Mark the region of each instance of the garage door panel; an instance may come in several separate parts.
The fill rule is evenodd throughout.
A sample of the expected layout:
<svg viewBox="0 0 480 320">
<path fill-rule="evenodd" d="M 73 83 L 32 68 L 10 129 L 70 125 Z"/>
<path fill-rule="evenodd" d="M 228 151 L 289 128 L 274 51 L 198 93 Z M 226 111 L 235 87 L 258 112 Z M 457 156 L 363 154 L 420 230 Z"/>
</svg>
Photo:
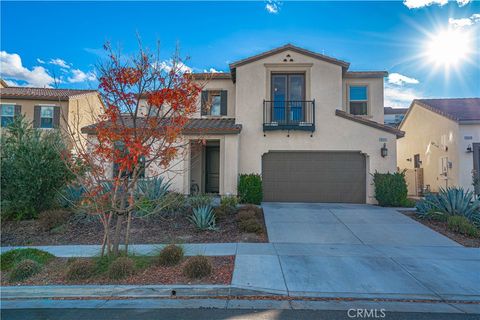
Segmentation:
<svg viewBox="0 0 480 320">
<path fill-rule="evenodd" d="M 341 202 L 364 203 L 366 199 L 366 173 L 365 156 L 357 152 L 320 152 L 269 152 L 262 157 L 262 171 L 265 201 L 326 202 Z"/>
</svg>

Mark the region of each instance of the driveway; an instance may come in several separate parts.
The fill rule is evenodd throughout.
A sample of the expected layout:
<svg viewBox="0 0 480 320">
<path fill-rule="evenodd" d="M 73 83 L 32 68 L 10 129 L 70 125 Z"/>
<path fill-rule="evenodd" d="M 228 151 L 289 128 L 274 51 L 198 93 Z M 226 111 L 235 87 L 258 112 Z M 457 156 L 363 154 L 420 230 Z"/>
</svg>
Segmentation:
<svg viewBox="0 0 480 320">
<path fill-rule="evenodd" d="M 337 244 L 400 245 L 429 246 L 460 246 L 460 245 L 446 237 L 405 216 L 394 209 L 377 207 L 370 205 L 342 204 L 279 203 L 264 203 L 263 206 L 269 241 L 273 243 Z"/>
<path fill-rule="evenodd" d="M 232 283 L 239 287 L 262 289 L 297 296 L 344 297 L 415 299 L 454 299 L 480 301 L 480 250 L 476 248 L 466 248 L 392 209 L 367 205 L 284 203 L 263 203 L 265 218 L 270 244 L 239 244 Z"/>
</svg>

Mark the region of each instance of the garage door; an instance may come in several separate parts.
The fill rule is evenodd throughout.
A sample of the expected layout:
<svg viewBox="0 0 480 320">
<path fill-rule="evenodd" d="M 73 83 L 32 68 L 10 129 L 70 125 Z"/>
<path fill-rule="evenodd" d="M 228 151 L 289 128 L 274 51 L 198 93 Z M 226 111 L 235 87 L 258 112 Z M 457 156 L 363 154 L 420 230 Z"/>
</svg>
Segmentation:
<svg viewBox="0 0 480 320">
<path fill-rule="evenodd" d="M 365 156 L 359 152 L 331 152 L 327 151 L 317 152 L 294 152 L 272 151 L 263 155 L 262 160 L 262 174 L 264 193 L 264 201 L 289 202 L 328 202 L 351 203 L 365 203 L 366 197 L 366 163 Z"/>
</svg>

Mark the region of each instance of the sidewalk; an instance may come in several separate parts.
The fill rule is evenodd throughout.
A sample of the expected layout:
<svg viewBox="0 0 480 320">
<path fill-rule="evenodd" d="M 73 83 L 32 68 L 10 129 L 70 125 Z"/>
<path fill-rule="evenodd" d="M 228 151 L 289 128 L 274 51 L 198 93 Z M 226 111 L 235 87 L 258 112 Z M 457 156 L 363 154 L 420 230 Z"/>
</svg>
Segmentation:
<svg viewBox="0 0 480 320">
<path fill-rule="evenodd" d="M 258 295 L 258 291 L 264 294 L 275 294 L 287 296 L 355 298 L 382 298 L 474 301 L 480 302 L 480 249 L 457 247 L 394 246 L 378 245 L 268 243 L 219 243 L 215 244 L 184 244 L 188 255 L 200 254 L 211 255 L 236 255 L 235 265 L 231 288 L 253 291 Z M 98 254 L 99 246 L 49 246 L 40 248 L 61 257 L 88 256 Z M 162 245 L 135 245 L 131 247 L 136 253 L 154 254 Z M 8 290 L 28 290 L 27 287 L 12 288 L 2 287 L 2 299 Z M 111 290 L 104 286 L 95 286 L 100 290 Z M 174 286 L 165 286 L 171 291 Z"/>
</svg>

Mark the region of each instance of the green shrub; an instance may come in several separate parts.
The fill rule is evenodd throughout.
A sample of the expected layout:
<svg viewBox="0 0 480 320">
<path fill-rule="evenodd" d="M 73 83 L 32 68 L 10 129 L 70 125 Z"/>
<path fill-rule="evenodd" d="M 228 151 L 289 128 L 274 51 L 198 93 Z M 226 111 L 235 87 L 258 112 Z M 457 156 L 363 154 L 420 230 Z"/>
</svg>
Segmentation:
<svg viewBox="0 0 480 320">
<path fill-rule="evenodd" d="M 187 218 L 197 229 L 202 230 L 216 230 L 216 218 L 211 206 L 202 206 L 200 207 L 193 207 L 193 213 Z"/>
<path fill-rule="evenodd" d="M 160 209 L 161 212 L 172 213 L 176 213 L 184 210 L 187 205 L 185 195 L 175 192 L 168 192 L 165 196 L 161 197 L 157 203 L 157 205 Z"/>
<path fill-rule="evenodd" d="M 263 228 L 259 221 L 257 219 L 253 218 L 254 219 L 244 219 L 239 221 L 238 224 L 239 229 L 244 232 L 251 233 L 256 233 L 258 234 L 263 232 Z"/>
<path fill-rule="evenodd" d="M 90 278 L 95 274 L 96 270 L 96 265 L 94 261 L 90 259 L 76 259 L 70 262 L 66 270 L 65 277 L 66 279 L 71 281 L 82 280 Z"/>
<path fill-rule="evenodd" d="M 10 282 L 14 282 L 23 281 L 32 276 L 40 272 L 42 268 L 40 264 L 37 262 L 33 260 L 29 259 L 25 259 L 15 265 L 9 276 L 9 280 Z"/>
<path fill-rule="evenodd" d="M 49 231 L 66 223 L 71 215 L 71 213 L 64 209 L 51 209 L 40 213 L 38 220 L 38 224 L 43 231 Z"/>
<path fill-rule="evenodd" d="M 0 270 L 4 271 L 8 271 L 21 261 L 26 259 L 35 261 L 41 265 L 45 264 L 52 260 L 55 256 L 45 251 L 40 250 L 31 248 L 26 248 L 24 249 L 16 249 L 5 252 L 0 255 Z"/>
<path fill-rule="evenodd" d="M 134 274 L 135 272 L 135 263 L 131 258 L 127 257 L 118 257 L 112 262 L 111 262 L 107 272 L 108 273 L 108 277 L 111 279 L 117 280 L 125 278 Z"/>
<path fill-rule="evenodd" d="M 207 194 L 200 194 L 202 195 L 197 195 L 188 197 L 188 203 L 190 207 L 195 208 L 203 207 L 208 206 L 212 206 L 213 199 L 212 196 L 211 196 Z"/>
<path fill-rule="evenodd" d="M 183 271 L 184 275 L 191 279 L 197 279 L 205 277 L 211 274 L 213 269 L 212 265 L 210 261 L 206 256 L 198 256 L 190 257 L 187 261 L 184 267 Z"/>
<path fill-rule="evenodd" d="M 378 202 L 380 206 L 402 207 L 410 205 L 407 198 L 408 191 L 404 172 L 386 173 L 384 174 L 376 172 L 373 176 L 374 183 L 375 187 L 375 197 Z"/>
<path fill-rule="evenodd" d="M 61 190 L 74 176 L 60 155 L 69 153 L 58 130 L 35 130 L 23 117 L 17 117 L 11 125 L 1 131 L 1 188 L 2 192 L 1 205 L 1 211 L 5 218 L 18 220 L 36 218 L 38 213 L 49 209 L 55 204 L 58 194 L 57 190 Z"/>
<path fill-rule="evenodd" d="M 181 262 L 184 256 L 184 251 L 182 247 L 175 245 L 172 244 L 167 246 L 160 251 L 157 261 L 162 266 L 172 266 L 176 265 Z"/>
<path fill-rule="evenodd" d="M 241 203 L 247 203 L 260 204 L 263 199 L 263 193 L 261 176 L 257 174 L 239 174 L 238 192 Z"/>
<path fill-rule="evenodd" d="M 233 211 L 235 210 L 238 204 L 238 199 L 236 196 L 230 195 L 226 195 L 228 196 L 222 196 L 220 200 L 220 205 L 221 207 L 225 207 L 226 209 L 230 209 Z"/>
<path fill-rule="evenodd" d="M 447 226 L 449 230 L 472 237 L 478 237 L 479 235 L 479 231 L 475 226 L 470 223 L 468 219 L 462 216 L 449 216 L 447 220 Z"/>
</svg>

